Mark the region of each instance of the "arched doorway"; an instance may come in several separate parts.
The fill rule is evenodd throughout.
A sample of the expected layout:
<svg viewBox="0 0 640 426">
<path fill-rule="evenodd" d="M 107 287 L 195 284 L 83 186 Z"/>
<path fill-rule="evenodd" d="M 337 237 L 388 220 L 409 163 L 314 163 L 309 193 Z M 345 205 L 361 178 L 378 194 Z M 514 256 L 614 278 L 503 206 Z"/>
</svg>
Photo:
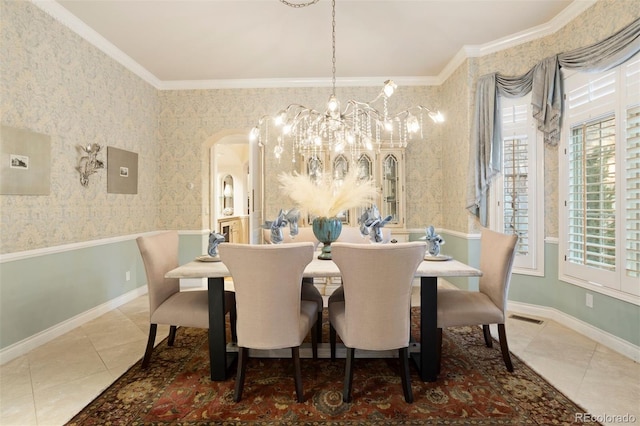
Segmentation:
<svg viewBox="0 0 640 426">
<path fill-rule="evenodd" d="M 209 228 L 221 232 L 221 226 L 231 223 L 241 223 L 243 227 L 241 242 L 260 243 L 263 205 L 263 176 L 262 151 L 255 142 L 250 142 L 247 131 L 228 130 L 220 132 L 212 136 L 207 142 L 209 164 L 207 177 L 208 185 L 208 199 L 205 207 L 209 214 Z M 235 234 L 236 239 L 240 237 Z M 229 230 L 228 225 L 225 230 Z"/>
</svg>

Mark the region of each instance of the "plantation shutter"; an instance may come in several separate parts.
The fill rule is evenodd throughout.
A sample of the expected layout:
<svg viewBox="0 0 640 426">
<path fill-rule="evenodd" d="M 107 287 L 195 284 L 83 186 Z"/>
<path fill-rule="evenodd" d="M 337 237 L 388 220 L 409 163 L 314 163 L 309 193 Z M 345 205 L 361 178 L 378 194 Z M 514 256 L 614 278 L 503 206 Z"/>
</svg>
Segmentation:
<svg viewBox="0 0 640 426">
<path fill-rule="evenodd" d="M 625 232 L 626 236 L 625 251 L 625 274 L 626 278 L 623 283 L 625 291 L 632 292 L 637 291 L 638 283 L 640 276 L 640 58 L 628 62 L 624 70 L 625 83 L 628 101 L 626 105 L 626 140 L 625 161 L 626 165 L 625 172 Z M 635 290 L 630 282 L 636 282 Z"/>
<path fill-rule="evenodd" d="M 610 271 L 615 271 L 616 250 L 615 229 L 616 225 L 615 150 L 615 118 L 610 116 L 605 118 L 586 123 L 571 129 L 570 160 L 570 178 L 568 200 L 569 222 L 569 242 L 568 261 Z"/>
<path fill-rule="evenodd" d="M 503 108 L 503 125 L 504 133 L 513 133 L 503 139 L 503 195 L 502 199 L 503 221 L 503 231 L 507 234 L 515 234 L 519 237 L 516 255 L 523 256 L 529 255 L 529 156 L 528 149 L 529 141 L 526 132 L 529 113 L 526 105 L 521 104 Z"/>
<path fill-rule="evenodd" d="M 640 106 L 636 106 L 627 110 L 627 123 L 626 176 L 626 263 L 625 268 L 627 277 L 640 278 Z"/>
<path fill-rule="evenodd" d="M 574 274 L 587 281 L 600 285 L 615 287 L 616 252 L 616 118 L 614 114 L 616 109 L 616 71 L 612 71 L 599 74 L 580 74 L 572 77 L 572 84 L 566 93 L 565 106 L 567 111 L 566 118 L 569 124 L 569 139 L 567 148 L 568 164 L 568 179 L 566 199 L 566 209 L 567 221 L 565 259 L 568 264 L 575 266 Z"/>
</svg>

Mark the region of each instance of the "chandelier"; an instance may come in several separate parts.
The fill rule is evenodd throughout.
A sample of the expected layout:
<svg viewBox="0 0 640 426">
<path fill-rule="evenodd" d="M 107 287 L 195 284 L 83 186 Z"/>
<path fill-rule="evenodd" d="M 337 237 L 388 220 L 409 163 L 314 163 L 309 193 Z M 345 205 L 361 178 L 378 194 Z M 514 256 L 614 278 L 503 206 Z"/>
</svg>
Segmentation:
<svg viewBox="0 0 640 426">
<path fill-rule="evenodd" d="M 423 119 L 425 115 L 437 123 L 445 121 L 443 115 L 422 105 L 414 106 L 393 114 L 388 112 L 388 100 L 393 94 L 397 86 L 392 80 L 387 80 L 379 94 L 372 101 L 364 102 L 350 99 L 343 103 L 343 110 L 336 94 L 336 35 L 335 0 L 332 0 L 332 92 L 323 112 L 295 103 L 278 112 L 275 117 L 266 115 L 260 118 L 256 126 L 251 130 L 250 138 L 261 146 L 269 145 L 272 133 L 276 135 L 276 143 L 273 148 L 273 155 L 279 160 L 288 146 L 292 154 L 292 161 L 296 162 L 296 152 L 306 157 L 323 152 L 333 152 L 337 154 L 347 151 L 356 154 L 364 150 L 371 151 L 384 145 L 406 147 L 409 140 L 419 133 L 422 139 Z M 316 3 L 320 0 L 312 0 L 307 3 L 292 3 L 285 0 L 279 0 L 286 5 L 295 8 L 305 7 Z M 382 110 L 373 106 L 381 102 Z"/>
</svg>

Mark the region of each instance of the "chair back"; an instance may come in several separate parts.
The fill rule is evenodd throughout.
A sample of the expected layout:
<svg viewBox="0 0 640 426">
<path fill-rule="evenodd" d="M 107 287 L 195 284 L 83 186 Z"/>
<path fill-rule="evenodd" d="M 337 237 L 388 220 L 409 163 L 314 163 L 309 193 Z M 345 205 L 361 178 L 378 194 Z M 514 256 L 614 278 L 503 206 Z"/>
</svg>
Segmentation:
<svg viewBox="0 0 640 426">
<path fill-rule="evenodd" d="M 167 299 L 172 295 L 180 291 L 180 286 L 179 279 L 173 278 L 165 278 L 164 275 L 169 271 L 179 266 L 178 256 L 179 240 L 177 231 L 170 231 L 150 236 L 141 236 L 136 239 L 144 264 L 147 279 L 148 293 L 150 308 L 150 317 L 154 313 L 157 308 Z"/>
<path fill-rule="evenodd" d="M 233 279 L 236 296 L 238 346 L 257 349 L 274 349 L 299 346 L 308 332 L 308 328 L 302 329 L 300 322 L 301 286 L 304 269 L 313 259 L 314 247 L 311 242 L 302 243 L 253 245 L 225 243 L 219 246 L 219 254 L 221 259 L 228 268 Z"/>
<path fill-rule="evenodd" d="M 332 244 L 332 258 L 341 271 L 344 289 L 346 333 L 340 335 L 347 347 L 374 350 L 383 350 L 396 349 L 408 346 L 410 331 L 410 308 L 412 283 L 416 269 L 425 256 L 426 244 L 422 242 L 415 242 L 392 244 L 354 244 L 337 242 Z"/>
<path fill-rule="evenodd" d="M 481 233 L 480 268 L 483 274 L 480 278 L 479 283 L 479 291 L 487 295 L 500 310 L 504 313 L 506 309 L 507 296 L 511 278 L 512 268 L 516 252 L 518 238 L 516 234 L 509 235 L 493 231 L 484 228 Z"/>
</svg>

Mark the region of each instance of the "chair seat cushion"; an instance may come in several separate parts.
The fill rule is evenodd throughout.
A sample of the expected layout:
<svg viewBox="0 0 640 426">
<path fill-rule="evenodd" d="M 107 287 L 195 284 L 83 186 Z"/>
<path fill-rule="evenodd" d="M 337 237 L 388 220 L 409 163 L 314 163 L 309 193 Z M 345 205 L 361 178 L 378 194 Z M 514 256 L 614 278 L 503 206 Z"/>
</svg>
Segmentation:
<svg viewBox="0 0 640 426">
<path fill-rule="evenodd" d="M 488 296 L 481 292 L 452 289 L 438 289 L 438 301 L 437 299 L 438 311 L 437 320 L 438 328 L 442 328 L 454 326 L 462 326 L 472 324 L 489 324 L 504 323 L 504 314 L 491 300 Z"/>
<path fill-rule="evenodd" d="M 346 331 L 345 327 L 346 323 L 345 316 L 345 304 L 344 300 L 340 301 L 333 301 L 330 306 L 329 313 L 329 319 L 331 324 L 335 329 L 337 334 L 342 337 L 346 335 Z"/>
<path fill-rule="evenodd" d="M 301 291 L 301 299 L 307 301 L 311 301 L 315 302 L 317 306 L 316 311 L 321 313 L 324 306 L 324 301 L 322 296 L 320 292 L 313 283 L 313 278 L 304 278 L 302 282 Z"/>
<path fill-rule="evenodd" d="M 307 335 L 315 323 L 317 319 L 317 306 L 316 302 L 301 300 L 300 311 L 301 312 L 300 319 L 300 345 L 304 339 Z"/>
<path fill-rule="evenodd" d="M 187 291 L 175 293 L 162 303 L 151 315 L 150 322 L 156 324 L 164 324 L 209 329 L 208 299 L 208 295 L 207 291 L 198 290 L 200 291 Z"/>
<path fill-rule="evenodd" d="M 408 346 L 409 340 L 409 336 L 407 333 L 406 340 L 404 337 L 395 344 L 390 344 L 388 338 L 391 332 L 382 328 L 378 328 L 380 340 L 354 341 L 349 340 L 349 335 L 357 336 L 361 334 L 357 330 L 360 326 L 363 330 L 372 325 L 362 324 L 357 324 L 351 323 L 351 334 L 347 330 L 347 324 L 344 301 L 333 301 L 330 306 L 329 313 L 329 318 L 332 325 L 343 342 L 348 347 L 369 350 L 379 351 L 386 350 L 393 350 Z M 406 310 L 410 310 L 409 305 Z"/>
</svg>

